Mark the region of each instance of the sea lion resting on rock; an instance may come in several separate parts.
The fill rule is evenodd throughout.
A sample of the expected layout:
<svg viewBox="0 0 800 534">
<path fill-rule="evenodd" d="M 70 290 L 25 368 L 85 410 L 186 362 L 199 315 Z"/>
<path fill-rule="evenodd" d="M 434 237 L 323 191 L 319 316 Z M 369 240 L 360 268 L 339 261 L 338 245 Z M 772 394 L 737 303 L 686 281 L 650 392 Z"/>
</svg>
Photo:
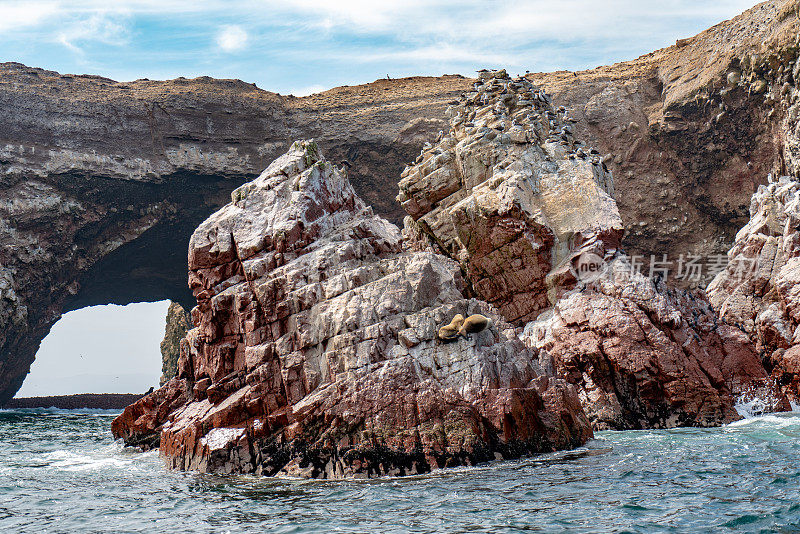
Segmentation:
<svg viewBox="0 0 800 534">
<path fill-rule="evenodd" d="M 491 319 L 480 314 L 475 314 L 470 316 L 465 319 L 462 314 L 456 314 L 449 324 L 444 326 L 439 329 L 438 334 L 439 339 L 445 341 L 451 341 L 455 340 L 460 336 L 466 337 L 470 334 L 474 333 L 478 333 L 488 328 L 492 325 Z"/>
<path fill-rule="evenodd" d="M 482 332 L 484 330 L 491 327 L 492 323 L 491 319 L 480 314 L 474 314 L 464 319 L 458 331 L 458 335 L 461 335 L 465 337 L 469 334 Z"/>
<path fill-rule="evenodd" d="M 460 332 L 460 328 L 464 321 L 463 315 L 457 313 L 449 324 L 442 327 L 438 330 L 438 336 L 440 340 L 447 341 L 451 341 L 457 339 Z"/>
</svg>

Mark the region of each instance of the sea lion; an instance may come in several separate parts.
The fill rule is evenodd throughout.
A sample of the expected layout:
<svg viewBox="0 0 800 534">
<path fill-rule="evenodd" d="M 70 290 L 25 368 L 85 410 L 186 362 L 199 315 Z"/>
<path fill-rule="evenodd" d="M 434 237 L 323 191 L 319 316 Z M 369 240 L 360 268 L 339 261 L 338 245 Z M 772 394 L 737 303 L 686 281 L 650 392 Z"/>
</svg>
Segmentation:
<svg viewBox="0 0 800 534">
<path fill-rule="evenodd" d="M 457 339 L 459 335 L 459 330 L 465 320 L 462 314 L 456 314 L 449 324 L 441 327 L 438 331 L 438 336 L 440 340 L 447 341 L 451 341 Z"/>
<path fill-rule="evenodd" d="M 478 333 L 488 328 L 492 325 L 491 319 L 480 314 L 475 314 L 465 318 L 458 331 L 458 335 L 461 335 L 465 337 L 469 334 Z"/>
</svg>

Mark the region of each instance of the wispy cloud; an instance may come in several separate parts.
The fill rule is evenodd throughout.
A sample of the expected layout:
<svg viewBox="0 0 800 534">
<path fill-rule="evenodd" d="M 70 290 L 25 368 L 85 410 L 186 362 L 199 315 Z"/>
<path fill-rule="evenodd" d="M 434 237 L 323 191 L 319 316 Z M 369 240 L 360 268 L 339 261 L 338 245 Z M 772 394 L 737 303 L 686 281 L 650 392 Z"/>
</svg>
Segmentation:
<svg viewBox="0 0 800 534">
<path fill-rule="evenodd" d="M 245 46 L 247 44 L 248 36 L 247 32 L 239 26 L 235 25 L 227 25 L 221 28 L 216 38 L 216 42 L 221 49 L 227 52 L 232 52 L 242 50 Z"/>
<path fill-rule="evenodd" d="M 271 90 L 286 91 L 368 81 L 387 75 L 468 73 L 485 66 L 504 66 L 513 71 L 565 69 L 573 70 L 631 58 L 697 32 L 750 7 L 755 0 L 663 0 L 657 3 L 634 0 L 536 0 L 503 2 L 480 0 L 344 0 L 257 0 L 188 2 L 177 0 L 0 0 L 0 55 L 5 58 L 29 61 L 61 71 L 92 67 L 100 74 L 132 78 L 205 73 L 210 75 L 243 78 Z M 58 52 L 65 47 L 76 52 L 71 60 Z M 22 40 L 35 46 L 19 47 Z"/>
<path fill-rule="evenodd" d="M 0 6 L 0 37 L 5 33 L 12 30 L 18 31 L 39 25 L 49 18 L 58 13 L 59 9 L 58 2 L 9 2 Z"/>
<path fill-rule="evenodd" d="M 98 13 L 84 18 L 80 17 L 70 23 L 63 29 L 57 33 L 59 42 L 74 52 L 83 53 L 82 43 L 95 42 L 118 47 L 129 44 L 130 31 L 127 22 L 118 15 L 109 15 Z"/>
</svg>

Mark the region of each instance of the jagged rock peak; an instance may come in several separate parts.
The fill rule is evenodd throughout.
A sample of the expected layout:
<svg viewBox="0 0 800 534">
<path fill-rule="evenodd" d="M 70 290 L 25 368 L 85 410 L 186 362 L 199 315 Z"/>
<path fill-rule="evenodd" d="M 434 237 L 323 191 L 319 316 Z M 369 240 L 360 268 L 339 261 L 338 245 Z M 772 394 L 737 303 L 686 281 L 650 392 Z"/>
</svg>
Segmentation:
<svg viewBox="0 0 800 534">
<path fill-rule="evenodd" d="M 506 319 L 517 324 L 530 320 L 552 304 L 563 291 L 574 286 L 575 279 L 569 276 L 569 265 L 579 251 L 588 247 L 602 257 L 615 254 L 624 228 L 613 195 L 613 178 L 599 154 L 574 138 L 572 123 L 564 107 L 555 108 L 549 96 L 524 77 L 510 78 L 505 71 L 486 71 L 457 105 L 449 108 L 450 128 L 446 134 L 441 132 L 435 145 L 426 145 L 414 165 L 406 168 L 400 180 L 398 200 L 411 218 L 406 218 L 407 236 L 419 236 L 418 247 L 432 246 L 460 262 L 477 296 L 497 306 Z"/>
<path fill-rule="evenodd" d="M 324 160 L 313 141 L 299 141 L 255 180 L 234 191 L 232 202 L 207 219 L 194 233 L 189 250 L 190 284 L 198 302 L 192 313 L 194 327 L 182 342 L 177 377 L 126 410 L 113 424 L 114 435 L 147 448 L 157 445 L 171 467 L 204 471 L 278 474 L 327 478 L 419 473 L 435 468 L 578 446 L 591 437 L 591 428 L 580 406 L 575 388 L 552 374 L 552 361 L 539 361 L 536 349 L 529 349 L 489 303 L 463 297 L 464 282 L 456 262 L 429 251 L 403 251 L 399 228 L 374 215 L 354 193 L 342 171 Z M 437 330 L 457 315 L 482 314 L 490 319 L 493 327 L 446 342 L 437 338 Z"/>
</svg>

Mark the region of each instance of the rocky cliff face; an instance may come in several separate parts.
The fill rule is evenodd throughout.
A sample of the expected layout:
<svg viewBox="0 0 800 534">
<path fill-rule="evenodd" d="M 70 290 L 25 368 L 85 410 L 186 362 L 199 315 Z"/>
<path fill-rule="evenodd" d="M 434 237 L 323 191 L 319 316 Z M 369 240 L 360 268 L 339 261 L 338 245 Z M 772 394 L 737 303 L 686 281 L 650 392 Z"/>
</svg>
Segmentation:
<svg viewBox="0 0 800 534">
<path fill-rule="evenodd" d="M 113 424 L 114 435 L 133 445 L 154 446 L 156 442 L 172 467 L 219 472 L 247 472 L 329 478 L 419 473 L 437 467 L 471 464 L 491 459 L 577 446 L 591 437 L 591 429 L 580 407 L 575 388 L 552 374 L 552 361 L 539 362 L 536 350 L 528 348 L 489 303 L 464 297 L 464 281 L 456 262 L 429 251 L 404 250 L 399 229 L 378 216 L 356 195 L 342 171 L 323 158 L 314 142 L 298 142 L 254 181 L 234 190 L 231 203 L 205 221 L 193 234 L 189 251 L 190 284 L 199 304 L 193 311 L 194 327 L 182 342 L 177 378 L 127 409 Z M 436 338 L 437 329 L 458 314 L 479 314 L 492 318 L 493 327 L 449 342 Z"/>
<path fill-rule="evenodd" d="M 772 386 L 751 342 L 743 332 L 721 321 L 704 296 L 669 287 L 663 282 L 651 280 L 633 271 L 627 257 L 619 256 L 606 265 L 604 271 L 581 289 L 571 291 L 535 321 L 527 324 L 521 337 L 528 345 L 553 358 L 558 374 L 577 386 L 582 405 L 595 430 L 615 430 L 688 426 L 714 426 L 740 419 L 734 404 L 760 398 L 762 411 L 781 411 L 790 409 L 787 399 Z"/>
<path fill-rule="evenodd" d="M 471 292 L 496 306 L 506 320 L 525 328 L 522 337 L 530 347 L 553 358 L 557 371 L 578 387 L 583 406 L 596 429 L 613 429 L 716 425 L 739 418 L 733 407 L 736 395 L 748 389 L 765 387 L 766 373 L 747 338 L 735 328 L 717 324 L 717 317 L 704 298 L 666 288 L 663 282 L 651 280 L 634 271 L 627 257 L 619 249 L 623 228 L 614 198 L 614 182 L 600 155 L 573 135 L 572 122 L 563 109 L 554 107 L 548 95 L 523 78 L 512 79 L 503 71 L 484 73 L 472 92 L 450 109 L 451 129 L 434 145 L 426 145 L 416 164 L 404 171 L 398 199 L 407 211 L 406 234 L 419 249 L 435 249 L 459 261 Z"/>
<path fill-rule="evenodd" d="M 737 235 L 736 241 L 729 253 L 729 262 L 726 270 L 718 275 L 708 288 L 709 296 L 724 320 L 735 325 L 752 338 L 767 369 L 778 386 L 796 403 L 800 400 L 800 353 L 798 333 L 800 322 L 798 297 L 800 293 L 800 203 L 800 184 L 792 178 L 782 177 L 766 186 L 761 186 L 752 199 L 750 221 Z"/>
<path fill-rule="evenodd" d="M 502 72 L 485 72 L 473 90 L 448 110 L 450 125 L 402 175 L 398 199 L 408 213 L 403 234 L 361 202 L 340 170 L 322 158 L 315 142 L 298 142 L 257 179 L 234 190 L 231 203 L 204 222 L 193 234 L 189 252 L 190 284 L 198 304 L 193 311 L 194 327 L 182 341 L 177 377 L 128 408 L 113 424 L 114 434 L 130 444 L 158 448 L 173 468 L 220 472 L 246 472 L 330 478 L 415 473 L 435 468 L 574 446 L 591 436 L 591 428 L 613 429 L 716 425 L 736 419 L 734 396 L 769 386 L 766 372 L 745 334 L 722 323 L 705 299 L 635 273 L 620 246 L 623 229 L 615 201 L 613 179 L 599 154 L 574 137 L 570 118 L 538 87 Z M 490 318 L 490 329 L 458 336 L 437 334 L 437 329 L 455 317 L 473 315 Z"/>
<path fill-rule="evenodd" d="M 544 88 L 577 119 L 575 134 L 599 151 L 615 177 L 615 195 L 626 230 L 624 245 L 629 254 L 643 256 L 644 262 L 667 255 L 676 270 L 680 255 L 725 255 L 737 231 L 747 222 L 750 197 L 771 172 L 775 176 L 786 174 L 795 126 L 785 124 L 797 119 L 789 109 L 797 98 L 786 94 L 785 84 L 793 85 L 796 77 L 798 35 L 800 30 L 795 1 L 776 0 L 761 3 L 741 15 L 673 45 L 630 61 L 586 71 L 532 74 L 527 77 Z M 711 265 L 704 264 L 701 283 L 673 280 L 682 285 L 705 287 L 715 273 Z"/>
<path fill-rule="evenodd" d="M 503 71 L 496 73 L 487 72 L 459 104 L 448 109 L 452 127 L 434 146 L 426 145 L 416 164 L 406 169 L 401 177 L 398 200 L 408 213 L 409 235 L 420 235 L 435 248 L 459 261 L 475 295 L 495 305 L 510 322 L 522 325 L 550 306 L 559 293 L 573 285 L 566 279 L 576 250 L 591 249 L 602 258 L 617 251 L 622 235 L 622 223 L 613 198 L 613 179 L 598 155 L 574 139 L 571 122 L 563 107 L 555 109 L 549 96 L 524 78 L 512 79 Z"/>
<path fill-rule="evenodd" d="M 90 305 L 171 299 L 190 309 L 195 301 L 186 287 L 185 252 L 191 233 L 208 215 L 230 200 L 230 190 L 256 176 L 297 137 L 315 135 L 337 162 L 347 159 L 352 180 L 367 199 L 391 215 L 396 180 L 384 183 L 374 177 L 396 176 L 421 145 L 421 136 L 435 135 L 446 104 L 467 82 L 459 77 L 423 78 L 377 82 L 368 86 L 337 89 L 305 99 L 275 95 L 239 81 L 203 79 L 156 82 L 141 80 L 124 84 L 98 77 L 65 75 L 6 62 L 0 66 L 0 290 L 0 403 L 11 398 L 23 382 L 41 340 L 63 312 Z"/>
<path fill-rule="evenodd" d="M 737 234 L 733 246 L 729 251 L 727 268 L 716 277 L 707 289 L 711 299 L 723 319 L 739 328 L 753 340 L 774 384 L 796 404 L 800 399 L 800 366 L 795 346 L 797 342 L 796 285 L 800 278 L 797 261 L 799 241 L 797 227 L 800 222 L 798 183 L 800 167 L 800 65 L 798 58 L 799 38 L 795 37 L 794 46 L 772 47 L 765 55 L 744 57 L 729 74 L 732 85 L 748 87 L 749 92 L 764 96 L 772 108 L 770 113 L 781 117 L 778 128 L 782 149 L 779 167 L 751 197 L 749 211 L 750 219 Z M 797 21 L 798 2 L 787 2 L 779 12 L 778 19 Z"/>
</svg>

